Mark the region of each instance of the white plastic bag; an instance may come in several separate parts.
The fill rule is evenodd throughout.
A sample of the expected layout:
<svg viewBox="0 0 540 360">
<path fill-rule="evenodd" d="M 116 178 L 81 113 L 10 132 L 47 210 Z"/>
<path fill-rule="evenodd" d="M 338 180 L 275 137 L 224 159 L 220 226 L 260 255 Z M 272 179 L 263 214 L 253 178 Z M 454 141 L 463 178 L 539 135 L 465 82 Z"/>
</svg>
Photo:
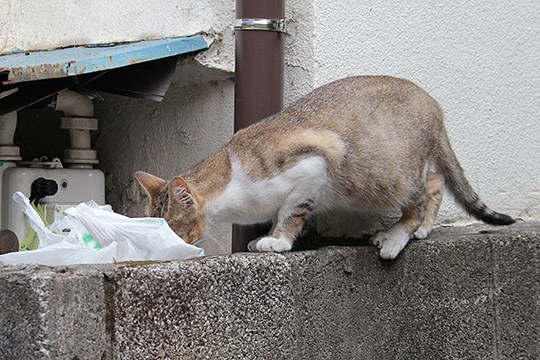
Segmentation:
<svg viewBox="0 0 540 360">
<path fill-rule="evenodd" d="M 110 263 L 126 261 L 161 260 L 187 259 L 204 255 L 204 250 L 184 242 L 168 225 L 163 218 L 131 218 L 115 213 L 108 206 L 98 206 L 95 202 L 81 203 L 75 207 L 67 209 L 64 217 L 56 221 L 48 227 L 44 226 L 43 222 L 24 194 L 18 192 L 13 195 L 13 199 L 22 206 L 24 212 L 28 217 L 30 225 L 36 232 L 40 240 L 40 244 L 37 250 L 17 252 L 0 255 L 0 265 L 9 265 L 25 263 L 34 263 L 48 265 L 62 265 L 100 263 Z M 97 242 L 98 248 L 95 243 L 86 241 L 87 233 Z"/>
</svg>

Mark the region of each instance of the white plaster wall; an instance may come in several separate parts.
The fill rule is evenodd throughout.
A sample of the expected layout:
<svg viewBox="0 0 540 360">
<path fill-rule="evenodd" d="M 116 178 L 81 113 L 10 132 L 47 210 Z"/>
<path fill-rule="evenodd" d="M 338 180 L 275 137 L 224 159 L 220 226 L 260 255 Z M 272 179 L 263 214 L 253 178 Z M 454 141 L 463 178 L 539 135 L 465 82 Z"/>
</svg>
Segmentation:
<svg viewBox="0 0 540 360">
<path fill-rule="evenodd" d="M 531 0 L 515 2 L 497 1 L 474 2 L 463 0 L 448 2 L 414 0 L 405 2 L 340 0 L 332 1 L 313 0 L 309 1 L 288 1 L 290 15 L 294 15 L 294 39 L 289 41 L 303 47 L 289 52 L 286 56 L 298 54 L 299 59 L 294 58 L 287 61 L 287 84 L 293 88 L 297 82 L 303 85 L 302 91 L 289 91 L 289 102 L 310 88 L 347 75 L 376 74 L 387 74 L 411 79 L 432 94 L 441 104 L 445 111 L 447 127 L 456 152 L 472 185 L 492 208 L 525 219 L 540 219 L 540 123 L 538 119 L 540 112 L 540 2 Z M 443 223 L 467 219 L 447 196 L 438 220 Z M 312 37 L 311 42 L 302 42 L 297 32 Z M 304 53 L 314 56 L 310 62 L 303 59 Z"/>
<path fill-rule="evenodd" d="M 99 43 L 125 42 L 191 35 L 198 33 L 206 33 L 221 40 L 213 47 L 213 51 L 219 50 L 218 54 L 207 54 L 204 60 L 208 65 L 229 71 L 233 71 L 233 34 L 230 23 L 234 17 L 234 2 L 226 0 L 177 0 L 165 1 L 123 0 L 105 1 L 83 0 L 74 1 L 66 0 L 0 0 L 0 55 L 16 51 L 50 50 L 56 48 Z M 223 51 L 221 47 L 222 42 L 231 47 Z"/>
<path fill-rule="evenodd" d="M 284 90 L 284 106 L 288 106 L 295 100 L 312 90 L 315 86 L 315 77 L 317 70 L 315 66 L 315 40 L 316 38 L 314 22 L 315 11 L 313 5 L 313 0 L 286 0 L 286 15 L 287 34 L 285 38 L 285 46 L 284 61 L 285 65 Z"/>
</svg>

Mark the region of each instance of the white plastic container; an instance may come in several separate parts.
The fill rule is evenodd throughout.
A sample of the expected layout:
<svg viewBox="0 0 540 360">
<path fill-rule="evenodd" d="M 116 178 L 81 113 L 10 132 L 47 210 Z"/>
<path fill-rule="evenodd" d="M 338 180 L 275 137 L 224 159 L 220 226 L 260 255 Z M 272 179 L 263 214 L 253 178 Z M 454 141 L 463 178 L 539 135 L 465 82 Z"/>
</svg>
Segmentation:
<svg viewBox="0 0 540 360">
<path fill-rule="evenodd" d="M 58 188 L 56 195 L 44 197 L 40 202 L 44 208 L 47 221 L 52 222 L 57 219 L 65 209 L 86 201 L 92 200 L 101 205 L 105 205 L 105 192 L 104 175 L 102 171 L 96 169 L 48 168 L 8 167 L 2 170 L 1 197 L 1 223 L 0 229 L 9 229 L 15 232 L 21 242 L 28 234 L 29 226 L 20 206 L 11 199 L 14 192 L 20 191 L 30 198 L 32 183 L 39 178 L 56 181 Z"/>
</svg>

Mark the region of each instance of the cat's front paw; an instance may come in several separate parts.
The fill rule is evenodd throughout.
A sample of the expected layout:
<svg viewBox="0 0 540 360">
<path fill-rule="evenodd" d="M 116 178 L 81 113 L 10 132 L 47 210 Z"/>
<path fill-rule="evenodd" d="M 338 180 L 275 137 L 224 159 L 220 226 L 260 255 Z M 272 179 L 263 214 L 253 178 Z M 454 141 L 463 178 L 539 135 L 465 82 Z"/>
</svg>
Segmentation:
<svg viewBox="0 0 540 360">
<path fill-rule="evenodd" d="M 405 232 L 401 231 L 399 226 L 389 230 L 388 232 L 379 232 L 370 239 L 370 243 L 378 247 L 380 250 L 379 254 L 381 258 L 390 260 L 395 259 L 408 242 L 409 236 Z"/>
<path fill-rule="evenodd" d="M 291 242 L 284 239 L 280 239 L 272 237 L 263 237 L 256 240 L 251 241 L 248 245 L 248 250 L 252 252 L 286 252 L 291 250 L 292 246 Z"/>
<path fill-rule="evenodd" d="M 421 227 L 414 233 L 413 238 L 413 239 L 420 240 L 425 239 L 429 236 L 430 232 L 431 231 L 427 228 Z"/>
<path fill-rule="evenodd" d="M 375 246 L 380 249 L 381 249 L 386 239 L 386 233 L 382 232 L 377 232 L 376 234 L 369 239 L 369 243 Z"/>
<path fill-rule="evenodd" d="M 380 249 L 379 256 L 384 259 L 388 260 L 392 260 L 396 258 L 403 249 L 406 244 L 400 243 L 393 243 L 389 242 L 386 244 Z"/>
</svg>

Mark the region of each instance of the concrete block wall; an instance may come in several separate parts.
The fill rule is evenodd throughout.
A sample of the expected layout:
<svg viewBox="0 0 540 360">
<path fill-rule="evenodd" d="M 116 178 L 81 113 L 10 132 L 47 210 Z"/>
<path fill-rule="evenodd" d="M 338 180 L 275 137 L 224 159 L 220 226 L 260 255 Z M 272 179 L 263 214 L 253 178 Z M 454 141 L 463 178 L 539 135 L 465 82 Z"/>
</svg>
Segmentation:
<svg viewBox="0 0 540 360">
<path fill-rule="evenodd" d="M 376 248 L 370 246 L 332 247 L 281 254 L 239 254 L 227 256 L 212 256 L 188 261 L 69 267 L 35 267 L 3 268 L 0 272 L 0 359 L 346 359 L 538 359 L 540 353 L 540 223 L 522 223 L 505 228 L 478 226 L 460 228 L 438 229 L 431 240 L 412 242 L 394 262 L 379 260 Z"/>
</svg>

